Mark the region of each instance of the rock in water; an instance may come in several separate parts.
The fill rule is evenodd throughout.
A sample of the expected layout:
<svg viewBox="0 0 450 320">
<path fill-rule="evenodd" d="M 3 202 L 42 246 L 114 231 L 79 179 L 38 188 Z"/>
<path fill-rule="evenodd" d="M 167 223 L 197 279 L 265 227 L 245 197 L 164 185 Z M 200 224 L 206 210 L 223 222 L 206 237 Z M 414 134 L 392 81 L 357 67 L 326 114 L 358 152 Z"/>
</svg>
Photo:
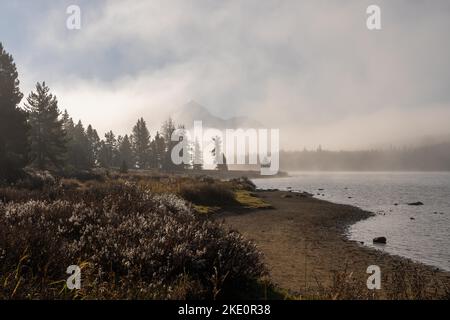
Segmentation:
<svg viewBox="0 0 450 320">
<path fill-rule="evenodd" d="M 387 241 L 386 237 L 377 237 L 373 239 L 373 243 L 375 243 L 386 244 L 387 242 Z"/>
<path fill-rule="evenodd" d="M 420 206 L 425 204 L 419 201 L 417 202 L 408 203 L 408 205 L 413 206 Z"/>
</svg>

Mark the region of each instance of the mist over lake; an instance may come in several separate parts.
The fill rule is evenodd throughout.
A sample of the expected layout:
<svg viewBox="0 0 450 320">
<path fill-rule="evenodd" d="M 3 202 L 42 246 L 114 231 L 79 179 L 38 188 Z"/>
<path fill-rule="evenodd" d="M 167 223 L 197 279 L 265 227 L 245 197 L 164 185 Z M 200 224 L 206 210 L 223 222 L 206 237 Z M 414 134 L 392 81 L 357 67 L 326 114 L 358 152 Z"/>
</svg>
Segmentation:
<svg viewBox="0 0 450 320">
<path fill-rule="evenodd" d="M 348 237 L 352 240 L 362 242 L 366 245 L 388 253 L 405 257 L 446 270 L 450 270 L 450 173 L 446 172 L 292 172 L 289 177 L 282 178 L 254 179 L 258 189 L 277 188 L 282 190 L 305 191 L 312 193 L 315 197 L 329 201 L 353 205 L 375 213 L 374 217 L 359 222 L 351 226 L 348 230 Z M 373 245 L 372 239 L 379 236 L 387 237 L 387 245 Z M 413 206 L 407 204 L 421 201 L 425 205 Z"/>
</svg>

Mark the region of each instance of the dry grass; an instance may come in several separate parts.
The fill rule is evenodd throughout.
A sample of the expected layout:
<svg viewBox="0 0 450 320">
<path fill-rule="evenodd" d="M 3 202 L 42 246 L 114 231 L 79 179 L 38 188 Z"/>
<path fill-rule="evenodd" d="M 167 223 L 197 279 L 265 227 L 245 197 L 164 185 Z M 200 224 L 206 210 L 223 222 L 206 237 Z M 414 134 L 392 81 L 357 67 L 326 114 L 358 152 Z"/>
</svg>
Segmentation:
<svg viewBox="0 0 450 320">
<path fill-rule="evenodd" d="M 266 202 L 262 199 L 256 194 L 245 190 L 238 190 L 236 191 L 235 192 L 235 197 L 237 202 L 243 207 L 249 209 L 269 209 L 273 208 L 272 205 Z"/>
<path fill-rule="evenodd" d="M 392 270 L 383 275 L 381 281 L 383 287 L 379 290 L 369 290 L 366 285 L 365 276 L 362 278 L 354 273 L 349 268 L 339 271 L 333 272 L 333 279 L 330 285 L 322 285 L 318 279 L 316 282 L 316 289 L 312 292 L 304 296 L 290 297 L 296 299 L 357 300 L 372 300 L 376 299 L 391 300 L 446 300 L 450 299 L 450 294 L 449 287 L 444 283 L 439 282 L 437 277 L 424 276 L 422 269 L 403 262 L 399 262 L 393 266 Z"/>
</svg>

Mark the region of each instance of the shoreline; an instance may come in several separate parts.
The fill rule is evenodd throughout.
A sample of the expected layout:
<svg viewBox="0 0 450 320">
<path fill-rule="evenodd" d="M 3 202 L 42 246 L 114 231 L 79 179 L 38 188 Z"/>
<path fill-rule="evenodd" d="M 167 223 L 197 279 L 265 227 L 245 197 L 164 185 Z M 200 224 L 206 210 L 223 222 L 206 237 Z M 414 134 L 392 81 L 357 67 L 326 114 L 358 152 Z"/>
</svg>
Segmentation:
<svg viewBox="0 0 450 320">
<path fill-rule="evenodd" d="M 408 258 L 390 254 L 348 239 L 347 231 L 352 224 L 370 217 L 375 214 L 354 206 L 334 203 L 316 198 L 309 195 L 288 191 L 256 191 L 256 195 L 272 205 L 274 209 L 252 210 L 245 212 L 224 212 L 217 215 L 216 219 L 223 221 L 229 228 L 239 231 L 245 238 L 254 242 L 263 254 L 273 282 L 288 293 L 297 296 L 311 295 L 326 287 L 336 285 L 336 279 L 339 274 L 349 273 L 363 290 L 367 290 L 366 283 L 369 274 L 365 273 L 369 265 L 376 265 L 380 267 L 382 275 L 382 289 L 375 294 L 381 298 L 389 297 L 390 291 L 395 291 L 402 281 L 410 276 L 416 278 L 420 277 L 420 291 L 438 290 L 439 293 L 446 292 L 446 288 L 450 288 L 450 272 L 412 260 Z M 444 287 L 436 289 L 439 285 Z"/>
</svg>

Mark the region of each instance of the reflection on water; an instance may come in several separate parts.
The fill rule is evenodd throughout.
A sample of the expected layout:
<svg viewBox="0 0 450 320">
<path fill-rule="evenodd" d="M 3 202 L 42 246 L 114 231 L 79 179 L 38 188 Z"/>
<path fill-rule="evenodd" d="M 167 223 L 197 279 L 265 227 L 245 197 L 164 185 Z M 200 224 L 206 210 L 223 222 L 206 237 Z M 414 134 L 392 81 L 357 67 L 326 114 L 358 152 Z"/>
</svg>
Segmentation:
<svg viewBox="0 0 450 320">
<path fill-rule="evenodd" d="M 290 177 L 280 178 L 254 179 L 257 188 L 277 188 L 281 190 L 291 188 L 296 191 L 307 191 L 314 194 L 318 198 L 334 202 L 354 205 L 366 210 L 374 212 L 376 216 L 357 223 L 349 228 L 348 235 L 350 239 L 364 242 L 364 244 L 390 253 L 406 257 L 450 271 L 450 173 L 396 172 L 326 172 L 316 173 L 304 172 L 290 173 Z M 378 236 L 386 236 L 388 240 L 387 244 L 382 246 L 372 244 L 372 239 Z M 407 204 L 418 201 L 423 202 L 424 206 L 411 206 Z"/>
</svg>

